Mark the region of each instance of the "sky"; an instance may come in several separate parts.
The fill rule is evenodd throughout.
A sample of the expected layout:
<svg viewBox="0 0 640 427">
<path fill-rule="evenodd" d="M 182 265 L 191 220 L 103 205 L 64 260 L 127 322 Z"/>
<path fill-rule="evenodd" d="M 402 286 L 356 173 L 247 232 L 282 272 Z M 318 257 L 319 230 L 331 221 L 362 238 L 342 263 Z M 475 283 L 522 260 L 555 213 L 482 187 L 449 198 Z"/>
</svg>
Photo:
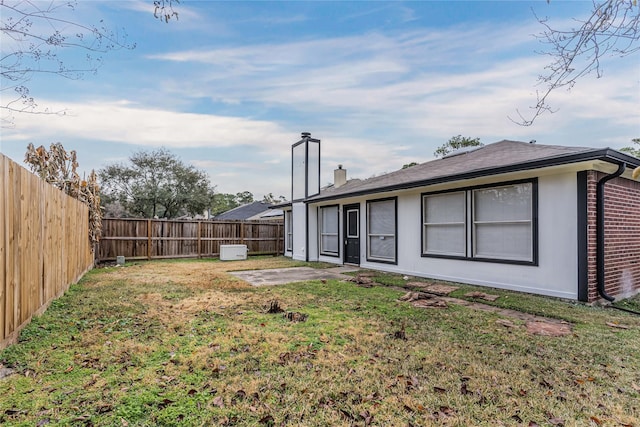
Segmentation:
<svg viewBox="0 0 640 427">
<path fill-rule="evenodd" d="M 526 128 L 511 121 L 535 105 L 538 78 L 550 61 L 536 35 L 544 29 L 535 17 L 545 17 L 557 29 L 575 26 L 573 19 L 585 17 L 593 4 L 589 1 L 367 1 L 296 1 L 288 2 L 183 0 L 175 6 L 179 19 L 165 23 L 153 18 L 153 0 L 108 1 L 80 0 L 75 9 L 59 8 L 54 16 L 85 24 L 104 25 L 118 33 L 124 43 L 136 47 L 117 49 L 103 55 L 97 74 L 88 73 L 80 79 L 67 79 L 50 73 L 33 74 L 27 84 L 39 107 L 66 114 L 14 114 L 0 129 L 0 151 L 21 164 L 28 143 L 47 146 L 60 141 L 67 150 L 76 150 L 81 171 L 97 170 L 111 164 L 124 162 L 137 151 L 165 147 L 185 162 L 206 172 L 218 193 L 252 192 L 257 199 L 269 193 L 291 197 L 291 147 L 304 131 L 321 140 L 321 185 L 330 183 L 338 163 L 347 169 L 348 178 L 365 178 L 396 170 L 407 163 L 431 161 L 435 150 L 455 135 L 478 138 L 485 144 L 510 139 L 546 144 L 621 149 L 640 136 L 640 54 L 606 60 L 602 79 L 589 74 L 569 90 L 555 91 L 549 101 L 557 111 L 540 117 Z M 59 53 L 69 65 L 83 67 L 86 51 L 69 49 Z M 2 105 L 6 105 L 12 93 L 7 82 L 2 80 Z M 2 53 L 17 46 L 2 35 Z"/>
</svg>

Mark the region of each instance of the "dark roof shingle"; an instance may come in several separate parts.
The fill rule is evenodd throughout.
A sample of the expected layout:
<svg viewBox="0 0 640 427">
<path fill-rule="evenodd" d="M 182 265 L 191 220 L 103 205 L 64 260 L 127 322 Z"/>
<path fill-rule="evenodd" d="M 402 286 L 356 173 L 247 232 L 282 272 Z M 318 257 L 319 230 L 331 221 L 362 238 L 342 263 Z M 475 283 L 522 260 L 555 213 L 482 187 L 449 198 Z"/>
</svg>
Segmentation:
<svg viewBox="0 0 640 427">
<path fill-rule="evenodd" d="M 351 180 L 339 188 L 329 187 L 316 196 L 310 197 L 308 201 L 331 199 L 419 186 L 489 175 L 509 171 L 533 169 L 545 166 L 569 163 L 602 157 L 611 152 L 619 154 L 626 158 L 635 158 L 607 149 L 597 149 L 585 147 L 577 147 L 542 145 L 516 141 L 503 140 L 460 154 L 430 161 L 414 166 L 364 180 Z"/>
<path fill-rule="evenodd" d="M 227 211 L 215 216 L 213 219 L 218 220 L 245 220 L 254 216 L 260 213 L 267 211 L 272 205 L 272 204 L 259 201 L 256 201 L 251 203 L 240 206 Z"/>
</svg>

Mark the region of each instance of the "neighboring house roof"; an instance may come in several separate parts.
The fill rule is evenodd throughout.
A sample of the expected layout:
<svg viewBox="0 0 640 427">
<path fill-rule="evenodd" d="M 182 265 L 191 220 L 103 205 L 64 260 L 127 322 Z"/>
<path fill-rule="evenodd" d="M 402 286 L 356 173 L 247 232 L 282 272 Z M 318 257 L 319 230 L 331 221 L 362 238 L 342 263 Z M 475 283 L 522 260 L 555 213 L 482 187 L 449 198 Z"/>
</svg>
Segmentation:
<svg viewBox="0 0 640 427">
<path fill-rule="evenodd" d="M 242 205 L 225 212 L 218 215 L 213 218 L 215 220 L 242 220 L 255 219 L 254 217 L 269 211 L 269 208 L 273 205 L 263 202 L 257 201 L 248 204 Z"/>
<path fill-rule="evenodd" d="M 511 172 L 527 170 L 593 160 L 601 160 L 620 163 L 625 163 L 634 167 L 640 166 L 640 159 L 611 149 L 597 149 L 585 147 L 575 147 L 544 145 L 515 141 L 505 140 L 460 153 L 453 153 L 445 157 L 386 174 L 363 180 L 350 180 L 345 184 L 337 188 L 330 186 L 317 195 L 306 199 L 307 202 L 335 199 L 374 193 L 413 188 L 441 183 Z"/>
<path fill-rule="evenodd" d="M 274 209 L 273 205 L 271 205 L 268 210 L 260 213 L 248 219 L 251 220 L 272 220 L 281 219 L 284 215 L 284 211 L 281 209 Z"/>
</svg>

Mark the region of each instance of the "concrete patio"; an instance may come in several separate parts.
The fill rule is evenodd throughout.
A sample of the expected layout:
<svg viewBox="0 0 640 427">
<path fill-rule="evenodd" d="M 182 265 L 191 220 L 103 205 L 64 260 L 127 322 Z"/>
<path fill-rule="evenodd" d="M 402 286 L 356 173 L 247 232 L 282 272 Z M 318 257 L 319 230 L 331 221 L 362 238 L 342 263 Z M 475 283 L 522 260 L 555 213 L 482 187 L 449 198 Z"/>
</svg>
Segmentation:
<svg viewBox="0 0 640 427">
<path fill-rule="evenodd" d="M 347 279 L 351 277 L 343 273 L 349 272 L 358 271 L 358 267 L 343 266 L 334 268 L 318 269 L 308 267 L 299 267 L 261 270 L 241 271 L 230 272 L 231 275 L 247 282 L 254 286 L 265 286 L 324 279 Z"/>
</svg>

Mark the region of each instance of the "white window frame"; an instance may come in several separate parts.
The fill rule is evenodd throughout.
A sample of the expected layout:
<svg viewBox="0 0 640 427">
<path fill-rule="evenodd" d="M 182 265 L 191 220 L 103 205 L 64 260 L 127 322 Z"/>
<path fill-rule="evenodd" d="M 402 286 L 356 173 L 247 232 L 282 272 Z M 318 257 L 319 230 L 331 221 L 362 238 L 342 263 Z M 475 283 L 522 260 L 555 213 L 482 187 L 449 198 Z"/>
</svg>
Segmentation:
<svg viewBox="0 0 640 427">
<path fill-rule="evenodd" d="M 397 264 L 398 241 L 397 238 L 397 198 L 390 198 L 371 200 L 367 201 L 367 261 L 381 262 L 384 263 Z M 393 234 L 389 233 L 372 233 L 371 228 L 372 221 L 371 220 L 371 215 L 372 207 L 377 203 L 385 203 L 388 202 L 393 202 L 394 206 L 394 216 L 393 220 L 394 224 L 394 230 Z M 371 255 L 372 239 L 385 239 L 387 238 L 394 238 L 394 248 L 392 257 L 387 257 Z"/>
<path fill-rule="evenodd" d="M 325 206 L 319 207 L 318 217 L 320 254 L 323 255 L 339 257 L 340 253 L 340 237 L 339 233 L 340 227 L 340 220 L 339 205 L 331 205 L 329 206 Z M 325 215 L 335 215 L 335 230 L 328 230 L 324 229 L 325 220 L 324 219 Z M 324 247 L 324 238 L 326 237 L 331 238 L 332 236 L 335 240 L 335 244 L 336 250 L 330 250 Z"/>
</svg>

